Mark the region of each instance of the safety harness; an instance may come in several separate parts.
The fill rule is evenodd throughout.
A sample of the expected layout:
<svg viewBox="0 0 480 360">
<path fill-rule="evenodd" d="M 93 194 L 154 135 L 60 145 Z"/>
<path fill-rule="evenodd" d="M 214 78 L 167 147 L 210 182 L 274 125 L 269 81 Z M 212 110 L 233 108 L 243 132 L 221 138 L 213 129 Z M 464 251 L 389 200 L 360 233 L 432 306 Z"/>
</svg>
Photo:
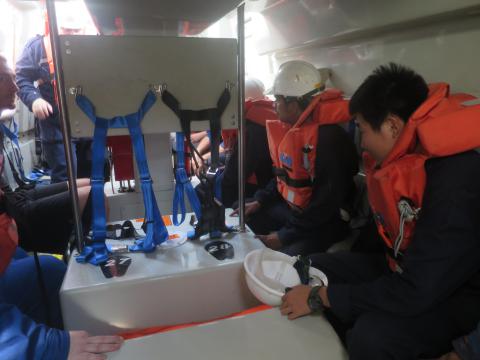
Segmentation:
<svg viewBox="0 0 480 360">
<path fill-rule="evenodd" d="M 186 193 L 193 211 L 199 220 L 201 217 L 201 205 L 197 195 L 191 183 L 185 167 L 185 136 L 183 132 L 176 132 L 176 160 L 175 179 L 176 183 L 174 192 L 172 217 L 174 225 L 178 226 L 184 222 L 186 211 L 184 194 Z M 181 217 L 180 221 L 178 221 L 178 208 L 180 205 Z"/>
<path fill-rule="evenodd" d="M 20 188 L 25 189 L 31 189 L 35 187 L 36 181 L 28 178 L 25 174 L 23 166 L 23 158 L 21 154 L 20 146 L 18 138 L 18 126 L 12 117 L 9 124 L 13 125 L 13 130 L 8 126 L 3 123 L 4 122 L 0 123 L 0 130 L 10 141 L 11 151 L 7 151 L 6 146 L 6 142 L 4 138 L 5 155 L 9 163 L 11 171 L 15 181 Z"/>
<path fill-rule="evenodd" d="M 77 257 L 77 261 L 82 263 L 87 262 L 97 265 L 107 260 L 108 256 L 108 250 L 105 243 L 106 233 L 106 217 L 104 199 L 104 165 L 107 133 L 109 128 L 128 128 L 132 141 L 140 179 L 145 208 L 145 237 L 135 241 L 135 245 L 129 246 L 129 250 L 135 252 L 153 252 L 157 246 L 168 239 L 168 232 L 160 214 L 152 186 L 152 180 L 149 172 L 142 133 L 140 125 L 143 118 L 156 101 L 156 95 L 150 90 L 146 95 L 138 112 L 123 116 L 119 116 L 109 119 L 102 118 L 96 116 L 94 106 L 86 96 L 80 94 L 76 96 L 76 103 L 95 125 L 93 144 L 91 185 L 92 189 L 92 237 L 91 245 L 85 247 L 81 255 Z"/>
<path fill-rule="evenodd" d="M 221 117 L 230 100 L 230 91 L 226 88 L 222 93 L 217 103 L 217 107 L 199 110 L 182 110 L 179 101 L 167 90 L 162 91 L 162 100 L 176 115 L 180 121 L 182 133 L 177 133 L 177 162 L 175 194 L 173 208 L 173 216 L 175 224 L 178 224 L 177 216 L 179 203 L 182 213 L 180 224 L 185 219 L 184 191 L 186 190 L 194 212 L 198 220 L 193 234 L 189 234 L 189 238 L 197 239 L 204 234 L 209 233 L 211 238 L 220 238 L 222 233 L 231 231 L 225 224 L 225 210 L 219 196 L 220 190 L 220 179 L 221 171 L 219 159 L 219 148 L 221 137 Z M 183 143 L 186 140 L 192 154 L 196 153 L 201 159 L 201 156 L 193 145 L 190 139 L 191 131 L 191 122 L 209 120 L 210 128 L 211 156 L 211 165 L 206 171 L 202 170 L 199 175 L 200 183 L 197 192 L 192 188 L 185 171 Z"/>
</svg>

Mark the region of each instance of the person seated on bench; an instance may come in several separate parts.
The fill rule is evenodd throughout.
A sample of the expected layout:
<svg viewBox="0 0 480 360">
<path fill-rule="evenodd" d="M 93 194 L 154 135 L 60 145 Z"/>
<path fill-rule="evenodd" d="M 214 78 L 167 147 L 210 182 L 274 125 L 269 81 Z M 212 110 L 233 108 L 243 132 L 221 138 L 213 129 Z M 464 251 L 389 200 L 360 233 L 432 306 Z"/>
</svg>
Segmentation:
<svg viewBox="0 0 480 360">
<path fill-rule="evenodd" d="M 462 102 L 473 97 L 463 94 L 449 95 L 449 87 L 446 83 L 432 84 L 429 88 L 422 77 L 409 68 L 395 64 L 390 64 L 376 69 L 357 89 L 350 101 L 350 110 L 360 129 L 365 157 L 369 201 L 385 246 L 385 254 L 339 253 L 312 255 L 312 265 L 325 273 L 328 278 L 328 287 L 297 286 L 284 296 L 280 311 L 291 319 L 325 308 L 326 315 L 339 335 L 346 343 L 350 359 L 412 359 L 437 357 L 451 350 L 451 340 L 471 331 L 478 325 L 480 314 L 480 154 L 472 150 L 480 146 L 480 106 L 467 106 Z"/>
</svg>

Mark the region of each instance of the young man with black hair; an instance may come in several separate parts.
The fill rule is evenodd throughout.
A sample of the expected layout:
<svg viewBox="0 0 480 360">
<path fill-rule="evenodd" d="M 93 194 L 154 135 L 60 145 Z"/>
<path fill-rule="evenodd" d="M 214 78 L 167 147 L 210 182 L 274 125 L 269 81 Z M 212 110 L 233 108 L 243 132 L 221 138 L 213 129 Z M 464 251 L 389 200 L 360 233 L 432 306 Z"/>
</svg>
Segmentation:
<svg viewBox="0 0 480 360">
<path fill-rule="evenodd" d="M 348 102 L 342 96 L 340 91 L 333 89 L 322 91 L 322 80 L 319 72 L 312 64 L 302 61 L 290 61 L 281 65 L 272 90 L 275 97 L 276 112 L 279 120 L 267 121 L 268 146 L 273 164 L 275 177 L 266 186 L 255 193 L 254 200 L 246 204 L 247 223 L 267 247 L 293 255 L 304 255 L 327 250 L 334 243 L 343 239 L 348 233 L 348 210 L 355 191 L 353 179 L 358 170 L 358 160 L 354 145 L 347 132 L 338 123 L 349 121 Z"/>
<path fill-rule="evenodd" d="M 478 126 L 480 107 L 463 105 L 463 100 L 472 98 L 464 94 L 450 95 L 448 85 L 443 83 L 428 86 L 420 75 L 402 66 L 391 64 L 376 69 L 361 85 L 350 100 L 350 111 L 355 117 L 362 136 L 362 148 L 366 151 L 365 162 L 370 203 L 386 249 L 385 254 L 359 254 L 349 253 L 319 254 L 312 256 L 313 265 L 325 272 L 329 280 L 328 286 L 318 287 L 298 286 L 284 296 L 280 312 L 292 319 L 326 308 L 326 314 L 346 344 L 351 359 L 412 359 L 436 357 L 450 350 L 452 340 L 473 330 L 480 318 L 480 155 L 472 150 L 480 145 L 480 132 Z"/>
</svg>

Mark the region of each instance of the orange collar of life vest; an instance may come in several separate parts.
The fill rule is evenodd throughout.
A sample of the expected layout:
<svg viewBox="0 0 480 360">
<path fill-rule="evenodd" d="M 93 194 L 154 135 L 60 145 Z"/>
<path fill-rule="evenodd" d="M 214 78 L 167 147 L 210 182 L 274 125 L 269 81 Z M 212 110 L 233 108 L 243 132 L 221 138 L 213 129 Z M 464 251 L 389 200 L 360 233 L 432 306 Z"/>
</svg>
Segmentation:
<svg viewBox="0 0 480 360">
<path fill-rule="evenodd" d="M 345 101 L 342 96 L 343 92 L 337 89 L 327 89 L 318 95 L 314 97 L 292 128 L 296 128 L 301 127 L 310 116 L 313 112 L 313 117 L 318 120 L 321 125 L 332 124 L 341 122 L 348 121 L 349 117 L 348 110 L 348 101 Z M 343 117 L 342 118 L 327 116 L 330 114 L 319 114 L 320 109 L 319 104 L 321 102 L 335 101 L 333 100 L 343 100 L 345 103 L 346 107 L 345 107 L 347 114 L 347 118 Z"/>
<path fill-rule="evenodd" d="M 430 84 L 428 97 L 413 114 L 407 122 L 395 145 L 381 165 L 382 168 L 394 162 L 409 153 L 421 152 L 430 157 L 446 156 L 480 147 L 480 106 L 474 106 L 466 107 L 461 104 L 465 101 L 475 99 L 475 97 L 467 94 L 456 94 L 450 95 L 450 86 L 446 83 Z M 433 122 L 428 119 L 435 119 Z"/>
</svg>

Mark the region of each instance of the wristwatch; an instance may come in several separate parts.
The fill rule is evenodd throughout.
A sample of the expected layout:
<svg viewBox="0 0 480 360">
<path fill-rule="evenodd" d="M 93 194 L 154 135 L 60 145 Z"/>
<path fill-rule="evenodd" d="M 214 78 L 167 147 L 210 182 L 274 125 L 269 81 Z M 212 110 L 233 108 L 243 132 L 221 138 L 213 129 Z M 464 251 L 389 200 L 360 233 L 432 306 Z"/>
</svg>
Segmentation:
<svg viewBox="0 0 480 360">
<path fill-rule="evenodd" d="M 312 312 L 319 312 L 323 311 L 324 306 L 321 298 L 319 294 L 319 289 L 324 286 L 314 286 L 310 291 L 308 298 L 307 303 Z"/>
</svg>

